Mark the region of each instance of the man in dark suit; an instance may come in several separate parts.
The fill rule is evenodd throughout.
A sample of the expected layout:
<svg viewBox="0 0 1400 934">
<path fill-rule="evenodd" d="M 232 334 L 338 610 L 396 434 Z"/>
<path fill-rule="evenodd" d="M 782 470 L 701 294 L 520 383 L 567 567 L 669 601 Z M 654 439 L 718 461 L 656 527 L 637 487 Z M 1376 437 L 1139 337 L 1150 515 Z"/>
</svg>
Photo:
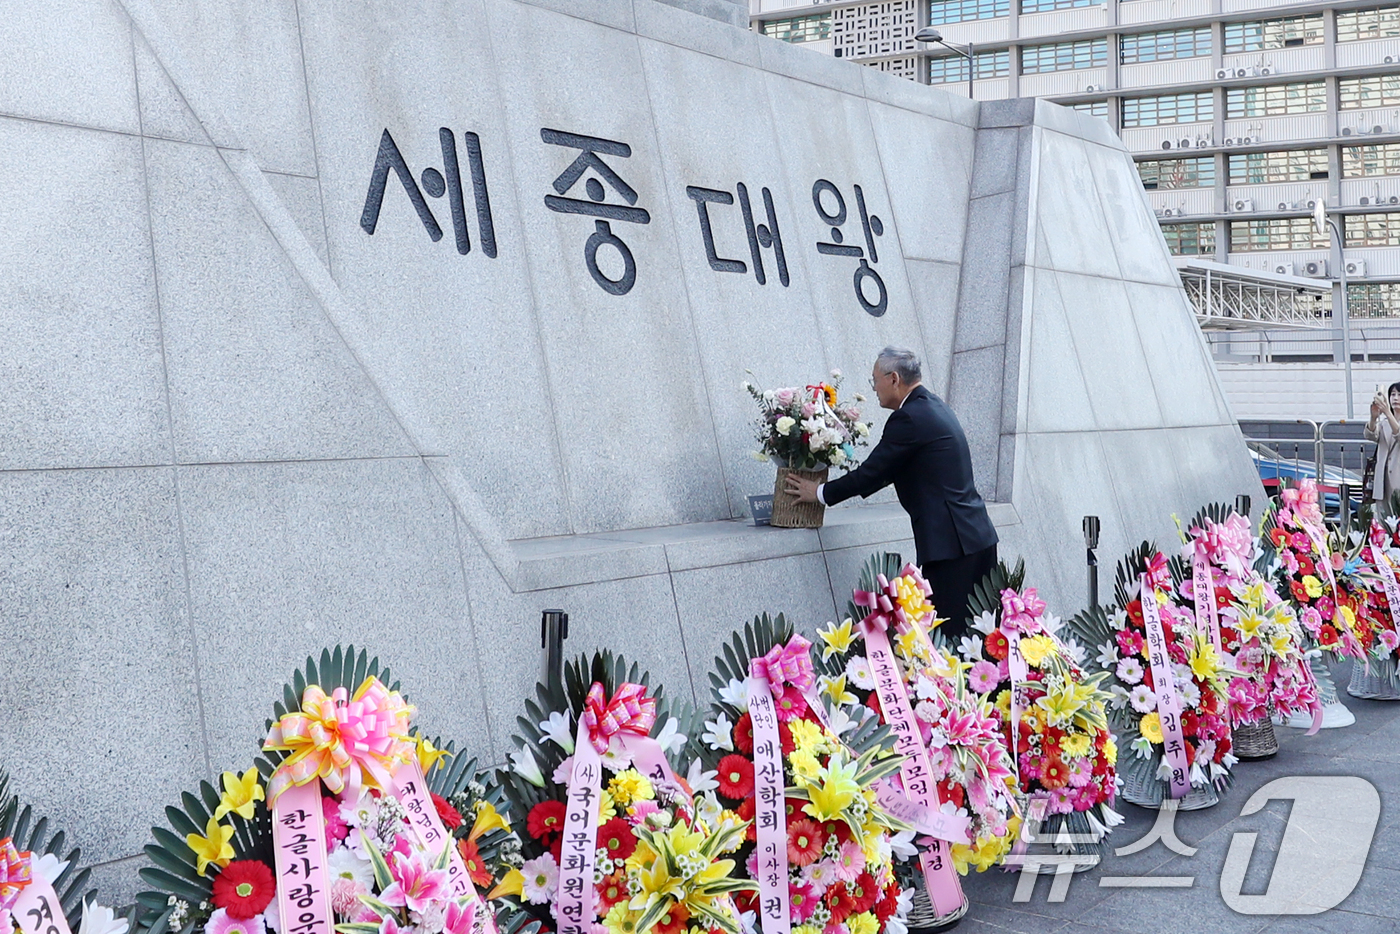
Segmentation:
<svg viewBox="0 0 1400 934">
<path fill-rule="evenodd" d="M 881 407 L 892 410 L 879 443 L 860 466 L 841 477 L 822 484 L 789 476 L 786 490 L 804 502 L 821 502 L 831 507 L 856 495 L 867 497 L 893 483 L 901 506 L 910 514 L 919 565 L 933 588 L 932 600 L 938 615 L 948 619 L 940 628 L 956 642 L 967 632 L 967 602 L 973 586 L 996 565 L 998 536 L 975 487 L 968 443 L 956 416 L 940 398 L 921 385 L 921 364 L 913 351 L 887 346 L 874 363 L 871 381 Z"/>
</svg>

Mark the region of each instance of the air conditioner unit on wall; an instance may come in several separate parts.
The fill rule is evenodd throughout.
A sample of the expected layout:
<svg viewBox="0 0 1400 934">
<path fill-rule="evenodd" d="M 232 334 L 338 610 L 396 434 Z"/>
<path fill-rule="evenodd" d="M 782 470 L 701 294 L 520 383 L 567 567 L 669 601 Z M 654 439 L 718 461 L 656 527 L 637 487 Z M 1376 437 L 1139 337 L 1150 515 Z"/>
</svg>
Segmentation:
<svg viewBox="0 0 1400 934">
<path fill-rule="evenodd" d="M 1271 76 L 1276 73 L 1275 68 L 1271 65 L 1266 65 L 1259 68 L 1258 72 L 1260 76 Z"/>
<path fill-rule="evenodd" d="M 1165 150 L 1171 150 L 1174 146 L 1173 140 L 1164 140 L 1161 145 L 1161 148 Z"/>
<path fill-rule="evenodd" d="M 1281 212 L 1290 210 L 1291 208 L 1290 204 L 1286 202 L 1279 202 L 1276 206 L 1276 210 Z"/>
<path fill-rule="evenodd" d="M 1085 86 L 1085 92 L 1092 93 L 1104 90 L 1104 85 L 1090 84 Z"/>
<path fill-rule="evenodd" d="M 1392 55 L 1387 55 L 1384 59 L 1384 64 L 1394 64 L 1400 61 L 1396 56 Z"/>
<path fill-rule="evenodd" d="M 1249 76 L 1248 69 L 1242 67 L 1234 69 L 1234 76 L 1237 78 L 1244 78 Z"/>
<path fill-rule="evenodd" d="M 1315 278 L 1328 276 L 1328 264 L 1326 260 L 1314 260 L 1303 263 L 1302 275 Z"/>
<path fill-rule="evenodd" d="M 1294 263 L 1276 263 L 1272 268 L 1273 273 L 1281 275 L 1287 275 L 1291 276 L 1296 274 Z"/>
<path fill-rule="evenodd" d="M 1400 204 L 1400 196 L 1392 195 L 1387 199 L 1387 203 L 1391 205 L 1395 205 Z"/>
<path fill-rule="evenodd" d="M 1177 144 L 1178 148 L 1183 149 L 1193 148 L 1195 144 L 1193 140 L 1189 138 L 1181 138 Z"/>
<path fill-rule="evenodd" d="M 1234 212 L 1253 212 L 1255 209 L 1253 198 L 1236 198 L 1231 205 Z"/>
<path fill-rule="evenodd" d="M 1364 277 L 1367 273 L 1366 261 L 1363 259 L 1348 260 L 1345 264 L 1345 269 L 1348 276 Z"/>
<path fill-rule="evenodd" d="M 1340 132 L 1340 136 L 1348 137 L 1354 135 L 1354 130 L 1350 127 L 1343 127 Z"/>
</svg>

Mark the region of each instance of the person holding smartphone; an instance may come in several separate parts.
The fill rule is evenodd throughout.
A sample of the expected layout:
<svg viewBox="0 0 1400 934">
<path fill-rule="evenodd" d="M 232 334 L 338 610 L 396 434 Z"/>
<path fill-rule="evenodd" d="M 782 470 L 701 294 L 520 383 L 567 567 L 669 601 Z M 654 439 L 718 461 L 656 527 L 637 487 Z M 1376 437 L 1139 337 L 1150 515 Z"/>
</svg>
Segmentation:
<svg viewBox="0 0 1400 934">
<path fill-rule="evenodd" d="M 1388 500 L 1391 493 L 1400 488 L 1400 451 L 1396 451 L 1397 441 L 1400 437 L 1400 382 L 1390 384 L 1384 395 L 1377 391 L 1370 405 L 1370 416 L 1364 430 L 1364 438 L 1377 442 L 1377 451 L 1373 485 L 1372 500 L 1382 502 Z"/>
</svg>

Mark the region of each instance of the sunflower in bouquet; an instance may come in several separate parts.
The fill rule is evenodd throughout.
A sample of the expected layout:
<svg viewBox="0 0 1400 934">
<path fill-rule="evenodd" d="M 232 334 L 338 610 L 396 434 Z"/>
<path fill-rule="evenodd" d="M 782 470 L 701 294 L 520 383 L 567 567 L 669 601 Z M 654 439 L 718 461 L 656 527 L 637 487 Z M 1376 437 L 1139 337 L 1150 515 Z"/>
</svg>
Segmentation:
<svg viewBox="0 0 1400 934">
<path fill-rule="evenodd" d="M 1286 592 L 1297 609 L 1298 619 L 1312 644 L 1338 658 L 1362 659 L 1366 653 L 1357 625 L 1355 595 L 1342 591 L 1336 572 L 1344 568 L 1344 558 L 1332 550 L 1318 500 L 1315 480 L 1304 479 L 1296 486 L 1283 489 L 1263 523 L 1264 562 L 1275 567 L 1280 593 Z"/>
<path fill-rule="evenodd" d="M 714 701 L 702 740 L 718 786 L 701 794 L 707 808 L 725 810 L 751 822 L 738 857 L 747 877 L 760 884 L 760 890 L 742 893 L 736 901 L 741 912 L 752 912 L 768 931 L 781 917 L 781 902 L 786 897 L 787 917 L 801 934 L 905 934 L 907 914 L 912 904 L 912 872 L 896 872 L 897 862 L 915 855 L 913 829 L 891 814 L 877 795 L 877 784 L 898 770 L 901 759 L 890 750 L 889 731 L 879 726 L 844 685 L 844 678 L 817 678 L 810 645 L 780 614 L 774 619 L 763 613 L 726 643 L 709 676 Z"/>
<path fill-rule="evenodd" d="M 846 619 L 820 631 L 823 670 L 843 681 L 845 685 L 882 725 L 890 721 L 892 711 L 884 709 L 877 686 L 877 654 L 871 650 L 872 629 L 886 626 L 897 669 L 912 709 L 913 720 L 933 772 L 938 809 L 966 823 L 967 841 L 951 843 L 951 856 L 958 872 L 983 871 L 1000 862 L 1015 842 L 1021 823 L 1022 803 L 1012 761 L 991 701 L 969 684 L 969 665 L 946 648 L 935 648 L 929 633 L 941 622 L 929 600 L 931 589 L 916 567 L 903 563 L 899 554 L 887 553 L 868 559 Z"/>
<path fill-rule="evenodd" d="M 1240 673 L 1228 679 L 1229 720 L 1233 728 L 1255 723 L 1274 712 L 1285 717 L 1303 713 L 1310 718 L 1322 710 L 1316 683 L 1303 646 L 1303 633 L 1291 603 L 1282 599 L 1269 581 L 1255 568 L 1256 544 L 1247 519 L 1229 507 L 1217 504 L 1202 509 L 1185 533 L 1178 587 L 1181 596 L 1193 602 L 1198 627 L 1207 630 L 1229 666 Z"/>
<path fill-rule="evenodd" d="M 736 876 L 735 854 L 744 841 L 749 822 L 734 812 L 711 806 L 710 799 L 693 797 L 693 789 L 710 786 L 714 775 L 704 772 L 695 739 L 702 719 L 690 704 L 668 700 L 661 689 L 649 689 L 649 676 L 610 651 L 568 662 L 562 684 L 539 684 L 525 703 L 526 716 L 518 718 L 512 767 L 500 773 L 513 818 L 525 822 L 522 905 L 548 929 L 567 934 L 647 934 L 739 934 L 741 927 L 733 897 L 752 889 L 754 884 Z"/>
<path fill-rule="evenodd" d="M 92 934 L 125 934 L 130 921 L 117 918 L 110 908 L 95 904 L 96 892 L 89 887 L 92 875 L 91 868 L 80 868 L 81 851 L 76 847 L 65 850 L 66 834 L 61 831 L 51 834 L 48 818 L 36 818 L 32 805 L 24 805 L 10 790 L 10 776 L 0 771 L 0 934 L 15 934 L 22 930 L 20 917 L 34 910 L 49 912 L 53 917 L 44 928 L 64 934 L 79 930 Z"/>
<path fill-rule="evenodd" d="M 1161 801 L 1153 783 L 1175 781 L 1178 790 L 1228 787 L 1236 758 L 1231 752 L 1231 729 L 1228 716 L 1228 684 L 1233 672 L 1206 632 L 1197 626 L 1192 610 L 1178 600 L 1167 557 L 1146 541 L 1118 562 L 1115 584 L 1116 606 L 1087 608 L 1067 623 L 1079 642 L 1098 653 L 1088 664 L 1108 674 L 1108 690 L 1115 696 L 1108 709 L 1110 725 L 1128 747 L 1116 765 L 1125 782 L 1124 797 L 1136 803 Z M 1152 633 L 1143 603 L 1153 599 L 1163 641 L 1161 674 L 1151 660 Z M 1172 724 L 1172 706 L 1180 707 L 1179 723 Z"/>
<path fill-rule="evenodd" d="M 1019 561 L 1012 570 L 1001 564 L 975 586 L 970 600 L 972 632 L 962 640 L 960 651 L 970 667 L 967 677 L 974 691 L 993 699 L 993 714 L 1010 749 L 1014 733 L 1015 763 L 1021 789 L 1029 798 L 1029 813 L 1043 816 L 1042 829 L 1052 835 L 1068 824 L 1072 833 L 1092 833 L 1100 838 L 1123 819 L 1112 807 L 1116 789 L 1117 746 L 1108 724 L 1106 705 L 1113 697 L 1102 685 L 1108 674 L 1101 671 L 1089 676 L 1080 665 L 1084 649 L 1060 636 L 1061 620 L 1049 614 L 1034 588 L 1024 588 L 1024 563 Z"/>
<path fill-rule="evenodd" d="M 332 929 L 347 934 L 517 934 L 534 929 L 506 895 L 519 889 L 520 841 L 502 815 L 503 797 L 473 761 L 453 755 L 453 744 L 423 736 L 410 725 L 414 710 L 377 660 L 351 646 L 309 658 L 275 704 L 262 754 L 245 770 L 223 772 L 219 787 L 206 782 L 165 810 L 169 827 L 155 827 L 145 853 L 153 864 L 139 873 L 151 889 L 138 895 L 142 929 L 151 934 L 328 934 Z"/>
</svg>

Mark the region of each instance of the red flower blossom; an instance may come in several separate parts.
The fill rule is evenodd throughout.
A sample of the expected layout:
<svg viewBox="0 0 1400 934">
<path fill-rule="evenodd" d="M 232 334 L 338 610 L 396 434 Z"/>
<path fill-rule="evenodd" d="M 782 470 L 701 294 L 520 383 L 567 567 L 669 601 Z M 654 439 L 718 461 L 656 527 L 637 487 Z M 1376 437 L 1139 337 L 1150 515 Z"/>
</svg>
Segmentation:
<svg viewBox="0 0 1400 934">
<path fill-rule="evenodd" d="M 839 843 L 843 844 L 852 839 L 852 833 L 848 824 L 844 820 L 838 819 L 822 823 L 821 828 L 828 836 L 835 836 Z"/>
<path fill-rule="evenodd" d="M 564 823 L 566 808 L 564 802 L 551 800 L 542 802 L 532 808 L 527 817 L 527 831 L 534 839 L 542 841 L 547 845 L 553 840 L 559 837 Z"/>
<path fill-rule="evenodd" d="M 680 934 L 685 930 L 685 926 L 690 917 L 688 909 L 682 904 L 678 902 L 673 902 L 670 907 L 656 923 L 652 929 L 659 934 Z"/>
<path fill-rule="evenodd" d="M 1298 581 L 1294 580 L 1289 582 L 1289 588 L 1295 599 L 1298 603 L 1306 605 L 1311 601 L 1304 586 Z"/>
<path fill-rule="evenodd" d="M 1008 658 L 1009 644 L 1007 639 L 1000 629 L 996 629 L 986 637 L 984 645 L 989 656 L 998 661 Z"/>
<path fill-rule="evenodd" d="M 753 727 L 751 715 L 746 712 L 738 719 L 733 731 L 733 739 L 735 747 L 742 753 L 746 755 L 751 755 L 753 751 Z"/>
<path fill-rule="evenodd" d="M 756 827 L 753 822 L 756 811 L 756 799 L 749 796 L 738 805 L 736 812 L 741 819 L 749 822 L 746 832 L 746 839 L 751 842 L 756 842 Z"/>
<path fill-rule="evenodd" d="M 787 723 L 780 720 L 778 728 L 781 749 L 784 756 L 790 755 L 794 752 L 796 747 L 791 730 Z"/>
<path fill-rule="evenodd" d="M 831 913 L 833 922 L 839 924 L 856 911 L 856 899 L 848 890 L 844 882 L 838 881 L 829 887 L 824 895 L 823 899 Z"/>
<path fill-rule="evenodd" d="M 775 710 L 779 719 L 784 723 L 799 718 L 808 711 L 808 706 L 802 692 L 793 685 L 786 685 L 781 694 L 775 701 Z"/>
<path fill-rule="evenodd" d="M 487 868 L 475 842 L 467 839 L 458 840 L 457 847 L 467 873 L 475 885 L 482 888 L 489 888 L 493 882 L 493 876 Z"/>
<path fill-rule="evenodd" d="M 854 883 L 847 887 L 856 901 L 855 913 L 869 911 L 879 897 L 881 891 L 873 876 L 867 872 L 862 872 Z"/>
<path fill-rule="evenodd" d="M 449 831 L 460 827 L 464 821 L 461 814 L 453 805 L 440 795 L 430 792 L 431 798 L 438 814 L 444 825 Z"/>
<path fill-rule="evenodd" d="M 800 819 L 789 822 L 787 848 L 789 863 L 798 866 L 807 866 L 821 857 L 826 835 L 816 823 L 808 819 Z"/>
<path fill-rule="evenodd" d="M 1338 635 L 1336 629 L 1329 623 L 1325 623 L 1320 627 L 1319 636 L 1319 641 L 1323 646 L 1336 644 L 1338 640 Z"/>
<path fill-rule="evenodd" d="M 602 879 L 602 883 L 596 887 L 599 912 L 604 915 L 614 905 L 629 900 L 625 870 L 620 870 Z"/>
<path fill-rule="evenodd" d="M 271 869 L 262 861 L 245 859 L 231 862 L 214 878 L 212 900 L 216 907 L 224 909 L 229 917 L 238 920 L 251 919 L 265 910 L 276 894 L 275 880 Z"/>
<path fill-rule="evenodd" d="M 720 793 L 729 799 L 738 800 L 748 797 L 754 790 L 754 767 L 752 761 L 741 755 L 731 754 L 721 759 L 718 765 L 717 779 Z"/>
<path fill-rule="evenodd" d="M 883 896 L 873 907 L 874 912 L 882 926 L 898 911 L 899 887 L 897 883 L 893 883 L 884 889 Z"/>
<path fill-rule="evenodd" d="M 952 802 L 956 807 L 960 808 L 964 806 L 965 802 L 965 792 L 963 784 L 950 778 L 938 784 L 943 793 L 944 800 Z"/>
<path fill-rule="evenodd" d="M 871 691 L 864 701 L 865 705 L 875 713 L 877 717 L 877 722 L 882 725 L 886 723 L 882 708 L 880 704 L 877 692 Z"/>
<path fill-rule="evenodd" d="M 636 847 L 636 839 L 627 821 L 621 817 L 613 817 L 598 827 L 596 846 L 607 849 L 609 858 L 614 860 L 625 859 L 631 856 Z"/>
<path fill-rule="evenodd" d="M 1270 538 L 1275 548 L 1282 548 L 1288 545 L 1290 538 L 1289 533 L 1281 528 L 1275 527 L 1270 533 Z"/>
</svg>

